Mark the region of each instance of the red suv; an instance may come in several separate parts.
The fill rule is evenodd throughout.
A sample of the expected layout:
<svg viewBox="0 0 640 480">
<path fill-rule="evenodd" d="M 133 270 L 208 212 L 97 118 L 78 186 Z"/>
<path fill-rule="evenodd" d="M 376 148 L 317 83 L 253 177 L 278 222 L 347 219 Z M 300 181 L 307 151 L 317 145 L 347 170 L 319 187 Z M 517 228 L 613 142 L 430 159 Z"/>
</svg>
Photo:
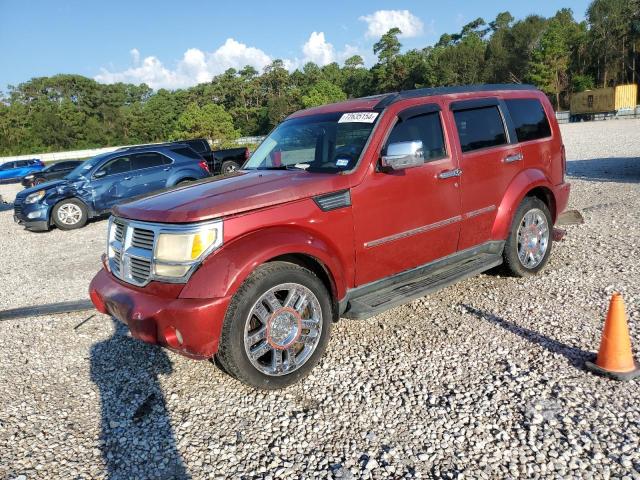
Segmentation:
<svg viewBox="0 0 640 480">
<path fill-rule="evenodd" d="M 554 222 L 567 205 L 570 186 L 565 181 L 564 147 L 551 104 L 543 93 L 527 85 L 484 85 L 414 90 L 346 101 L 293 113 L 270 134 L 239 171 L 198 184 L 167 191 L 115 207 L 110 221 L 104 267 L 91 282 L 90 295 L 97 309 L 127 323 L 133 336 L 149 343 L 160 344 L 189 357 L 203 359 L 216 356 L 224 370 L 242 381 L 260 388 L 280 388 L 301 379 L 318 362 L 328 342 L 332 322 L 340 318 L 366 318 L 502 264 L 515 276 L 535 275 L 548 262 L 554 235 Z"/>
</svg>

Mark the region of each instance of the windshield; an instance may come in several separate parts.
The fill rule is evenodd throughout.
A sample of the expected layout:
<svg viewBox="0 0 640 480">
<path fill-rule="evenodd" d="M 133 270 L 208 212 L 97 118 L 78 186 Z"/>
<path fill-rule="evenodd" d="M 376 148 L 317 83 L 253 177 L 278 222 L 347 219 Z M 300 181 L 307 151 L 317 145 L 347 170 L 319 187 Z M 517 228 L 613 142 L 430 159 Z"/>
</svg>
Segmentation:
<svg viewBox="0 0 640 480">
<path fill-rule="evenodd" d="M 91 158 L 81 163 L 65 176 L 64 178 L 70 180 L 75 180 L 79 179 L 83 177 L 87 177 L 87 173 L 91 170 L 97 165 L 106 157 L 111 154 L 103 154 Z"/>
<path fill-rule="evenodd" d="M 336 173 L 354 168 L 372 131 L 378 116 L 378 112 L 338 112 L 334 113 L 314 115 L 288 120 L 279 125 L 261 144 L 246 163 L 243 169 L 301 169 L 311 172 L 319 172 Z"/>
</svg>

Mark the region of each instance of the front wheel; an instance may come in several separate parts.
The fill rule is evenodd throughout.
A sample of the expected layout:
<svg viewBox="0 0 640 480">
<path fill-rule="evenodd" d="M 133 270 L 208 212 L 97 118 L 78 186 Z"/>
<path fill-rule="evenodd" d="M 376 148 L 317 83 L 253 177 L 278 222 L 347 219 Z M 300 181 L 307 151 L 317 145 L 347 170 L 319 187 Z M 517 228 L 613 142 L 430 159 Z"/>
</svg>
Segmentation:
<svg viewBox="0 0 640 480">
<path fill-rule="evenodd" d="M 514 217 L 509 235 L 505 244 L 503 255 L 505 268 L 514 276 L 521 277 L 533 275 L 539 272 L 547 263 L 552 249 L 552 240 L 551 231 L 553 223 L 549 210 L 545 203 L 536 197 L 526 197 L 520 205 Z"/>
<path fill-rule="evenodd" d="M 310 271 L 297 265 L 286 262 L 272 262 L 261 266 L 247 279 L 232 299 L 224 321 L 217 358 L 224 370 L 243 382 L 261 389 L 273 389 L 282 388 L 296 382 L 308 374 L 321 358 L 329 338 L 332 318 L 332 305 L 329 293 L 319 278 Z"/>
<path fill-rule="evenodd" d="M 62 201 L 55 205 L 52 212 L 53 221 L 58 228 L 62 230 L 70 230 L 80 228 L 84 226 L 87 223 L 88 217 L 87 209 L 81 201 L 71 198 Z"/>
</svg>

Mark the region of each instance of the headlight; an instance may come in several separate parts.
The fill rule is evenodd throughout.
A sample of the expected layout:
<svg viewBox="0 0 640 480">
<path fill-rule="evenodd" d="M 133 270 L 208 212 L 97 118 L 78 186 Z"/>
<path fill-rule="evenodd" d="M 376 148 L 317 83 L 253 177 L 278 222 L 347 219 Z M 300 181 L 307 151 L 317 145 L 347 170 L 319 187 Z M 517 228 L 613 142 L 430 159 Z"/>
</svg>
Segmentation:
<svg viewBox="0 0 640 480">
<path fill-rule="evenodd" d="M 222 222 L 221 221 L 202 226 L 192 231 L 161 231 L 157 237 L 154 255 L 155 274 L 159 276 L 179 278 L 184 276 L 194 264 L 201 260 L 204 256 L 222 244 L 223 238 Z"/>
<path fill-rule="evenodd" d="M 32 204 L 37 202 L 44 198 L 45 194 L 45 190 L 42 190 L 29 194 L 26 198 L 24 203 L 28 204 Z"/>
</svg>

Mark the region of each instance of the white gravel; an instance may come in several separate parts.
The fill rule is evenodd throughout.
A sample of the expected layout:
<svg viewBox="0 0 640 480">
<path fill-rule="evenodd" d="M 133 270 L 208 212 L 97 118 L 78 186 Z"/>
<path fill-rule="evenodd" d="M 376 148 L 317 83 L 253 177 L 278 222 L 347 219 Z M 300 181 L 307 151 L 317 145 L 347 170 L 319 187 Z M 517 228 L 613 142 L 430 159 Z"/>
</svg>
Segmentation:
<svg viewBox="0 0 640 480">
<path fill-rule="evenodd" d="M 640 121 L 629 120 L 563 125 L 573 186 L 571 206 L 584 212 L 586 225 L 568 227 L 567 240 L 555 246 L 550 264 L 538 277 L 524 280 L 483 275 L 366 321 L 341 321 L 334 328 L 328 351 L 320 366 L 302 383 L 280 392 L 256 392 L 228 377 L 209 362 L 196 362 L 131 339 L 106 316 L 97 315 L 75 330 L 88 313 L 0 321 L 0 478 L 10 478 L 351 478 L 640 478 L 640 382 L 615 383 L 583 371 L 583 360 L 596 350 L 609 296 L 614 289 L 624 293 L 637 359 L 640 341 Z M 80 231 L 31 234 L 13 225 L 10 210 L 0 212 L 0 309 L 82 298 L 103 252 L 106 221 L 99 221 Z M 11 187 L 1 186 L 0 194 L 10 199 Z"/>
</svg>

